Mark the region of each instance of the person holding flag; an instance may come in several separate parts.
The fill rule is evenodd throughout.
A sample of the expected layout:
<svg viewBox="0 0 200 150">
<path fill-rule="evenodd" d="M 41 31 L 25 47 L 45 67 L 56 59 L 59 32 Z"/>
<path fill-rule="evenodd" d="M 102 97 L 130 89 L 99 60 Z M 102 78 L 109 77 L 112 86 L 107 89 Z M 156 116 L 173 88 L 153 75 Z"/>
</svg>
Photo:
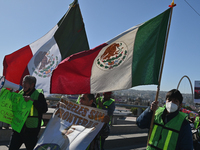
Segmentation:
<svg viewBox="0 0 200 150">
<path fill-rule="evenodd" d="M 193 143 L 192 134 L 189 122 L 186 119 L 187 114 L 183 113 L 178 110 L 182 107 L 182 104 L 183 98 L 181 93 L 176 89 L 171 89 L 166 95 L 166 105 L 163 107 L 157 107 L 158 105 L 158 101 L 156 101 L 152 102 L 151 106 L 149 107 L 137 118 L 136 123 L 137 124 L 139 128 L 150 128 L 151 120 L 153 113 L 155 110 L 155 114 L 152 131 L 149 138 L 147 148 L 149 150 L 159 149 L 174 150 L 193 150 Z"/>
<path fill-rule="evenodd" d="M 43 90 L 41 89 L 35 89 L 36 82 L 36 78 L 35 77 L 30 75 L 26 75 L 23 79 L 23 80 L 22 84 L 23 88 L 20 92 L 19 90 L 19 94 L 23 95 L 25 101 L 27 102 L 29 101 L 33 101 L 33 105 L 32 106 L 29 114 L 20 133 L 16 132 L 18 131 L 13 130 L 13 132 L 9 146 L 9 150 L 18 150 L 24 142 L 27 150 L 33 150 L 37 142 L 38 138 L 38 136 L 41 126 L 42 117 L 43 113 L 46 113 L 48 109 L 47 105 L 46 100 L 43 94 Z"/>
</svg>

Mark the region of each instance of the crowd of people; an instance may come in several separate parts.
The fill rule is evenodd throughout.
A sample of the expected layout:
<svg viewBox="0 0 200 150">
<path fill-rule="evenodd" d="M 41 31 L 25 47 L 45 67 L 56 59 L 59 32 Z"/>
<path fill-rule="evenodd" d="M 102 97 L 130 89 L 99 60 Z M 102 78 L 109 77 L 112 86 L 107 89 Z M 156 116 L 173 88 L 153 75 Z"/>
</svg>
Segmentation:
<svg viewBox="0 0 200 150">
<path fill-rule="evenodd" d="M 182 107 L 183 97 L 179 90 L 175 89 L 171 89 L 166 95 L 166 104 L 162 107 L 158 107 L 158 101 L 155 101 L 137 118 L 136 123 L 138 127 L 143 129 L 148 128 L 150 130 L 147 144 L 147 150 L 161 149 L 172 150 L 194 150 L 200 149 L 200 144 L 199 116 L 196 116 L 193 120 L 189 118 L 187 114 L 180 111 Z M 34 76 L 26 75 L 23 80 L 23 89 L 18 93 L 23 95 L 25 101 L 33 101 L 33 104 L 31 108 L 30 112 L 20 133 L 13 130 L 9 146 L 9 150 L 18 150 L 24 142 L 27 150 L 33 150 L 36 144 L 38 139 L 38 135 L 41 127 L 42 121 L 42 114 L 46 113 L 48 109 L 47 103 L 45 98 L 41 89 L 35 89 L 36 79 Z M 87 150 L 104 150 L 104 144 L 106 139 L 110 133 L 110 127 L 112 118 L 115 108 L 115 101 L 112 97 L 112 92 L 105 92 L 101 94 L 99 92 L 95 95 L 90 93 L 80 95 L 76 103 L 87 106 L 106 110 L 107 114 L 103 119 L 104 124 L 102 128 L 87 148 Z"/>
<path fill-rule="evenodd" d="M 34 76 L 28 75 L 23 78 L 23 80 L 22 85 L 23 89 L 17 93 L 23 95 L 25 101 L 32 101 L 33 103 L 31 109 L 27 118 L 20 133 L 16 132 L 18 131 L 13 130 L 9 146 L 9 150 L 18 150 L 24 142 L 24 144 L 27 150 L 33 150 L 38 140 L 38 136 L 41 128 L 42 122 L 42 115 L 47 112 L 48 108 L 48 106 L 42 89 L 35 89 L 36 82 L 36 78 Z M 101 97 L 99 93 L 95 95 L 93 94 L 87 93 L 89 94 L 83 94 L 78 98 L 77 103 L 81 104 L 82 105 L 93 107 L 106 110 L 107 111 L 107 115 L 105 116 L 103 121 L 104 123 L 103 127 L 87 148 L 87 150 L 104 150 L 104 146 L 105 140 L 108 136 L 110 133 L 110 127 L 111 121 L 115 107 L 115 100 L 111 98 L 112 94 L 112 92 L 106 92 L 101 94 L 103 95 Z"/>
</svg>

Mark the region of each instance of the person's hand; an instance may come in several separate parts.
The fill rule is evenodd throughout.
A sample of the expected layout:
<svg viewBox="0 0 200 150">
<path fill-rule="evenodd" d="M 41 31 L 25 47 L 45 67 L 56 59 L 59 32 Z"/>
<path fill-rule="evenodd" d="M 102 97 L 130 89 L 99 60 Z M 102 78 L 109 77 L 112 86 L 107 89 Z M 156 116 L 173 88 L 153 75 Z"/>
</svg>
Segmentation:
<svg viewBox="0 0 200 150">
<path fill-rule="evenodd" d="M 30 100 L 34 102 L 34 100 L 29 96 L 23 96 L 23 97 L 26 102 Z"/>
<path fill-rule="evenodd" d="M 56 108 L 59 108 L 60 102 L 59 101 L 56 105 Z"/>
<path fill-rule="evenodd" d="M 111 118 L 107 115 L 105 116 L 104 117 L 103 122 L 105 123 L 109 123 L 110 119 Z"/>
<path fill-rule="evenodd" d="M 152 111 L 156 111 L 158 107 L 158 103 L 160 102 L 156 101 L 153 101 L 150 108 Z"/>
</svg>

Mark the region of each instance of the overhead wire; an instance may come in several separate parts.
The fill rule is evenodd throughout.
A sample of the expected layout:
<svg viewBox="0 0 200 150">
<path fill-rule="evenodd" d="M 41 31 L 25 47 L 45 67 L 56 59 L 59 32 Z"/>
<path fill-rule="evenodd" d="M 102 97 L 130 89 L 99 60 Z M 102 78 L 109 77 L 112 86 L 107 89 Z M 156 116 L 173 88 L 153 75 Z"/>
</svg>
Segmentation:
<svg viewBox="0 0 200 150">
<path fill-rule="evenodd" d="M 197 13 L 200 17 L 200 15 L 189 3 L 185 0 L 184 1 Z"/>
</svg>

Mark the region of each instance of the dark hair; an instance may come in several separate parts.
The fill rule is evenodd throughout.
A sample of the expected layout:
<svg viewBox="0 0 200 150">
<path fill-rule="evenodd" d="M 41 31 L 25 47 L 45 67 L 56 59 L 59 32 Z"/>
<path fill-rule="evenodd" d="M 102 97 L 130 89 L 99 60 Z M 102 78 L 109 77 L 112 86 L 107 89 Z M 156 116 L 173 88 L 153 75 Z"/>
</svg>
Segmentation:
<svg viewBox="0 0 200 150">
<path fill-rule="evenodd" d="M 94 94 L 87 94 L 87 96 L 90 102 L 90 100 L 94 100 L 92 101 L 95 102 L 95 98 Z"/>
<path fill-rule="evenodd" d="M 29 81 L 29 85 L 30 84 L 34 83 L 34 87 L 36 83 L 36 78 L 35 77 L 30 75 L 26 75 L 23 79 L 25 82 L 25 79 L 28 83 Z"/>
<path fill-rule="evenodd" d="M 179 90 L 175 89 L 173 89 L 169 91 L 166 95 L 166 100 L 169 99 L 170 100 L 174 98 L 174 99 L 178 99 L 181 104 L 183 100 L 183 99 L 182 95 Z"/>
</svg>

